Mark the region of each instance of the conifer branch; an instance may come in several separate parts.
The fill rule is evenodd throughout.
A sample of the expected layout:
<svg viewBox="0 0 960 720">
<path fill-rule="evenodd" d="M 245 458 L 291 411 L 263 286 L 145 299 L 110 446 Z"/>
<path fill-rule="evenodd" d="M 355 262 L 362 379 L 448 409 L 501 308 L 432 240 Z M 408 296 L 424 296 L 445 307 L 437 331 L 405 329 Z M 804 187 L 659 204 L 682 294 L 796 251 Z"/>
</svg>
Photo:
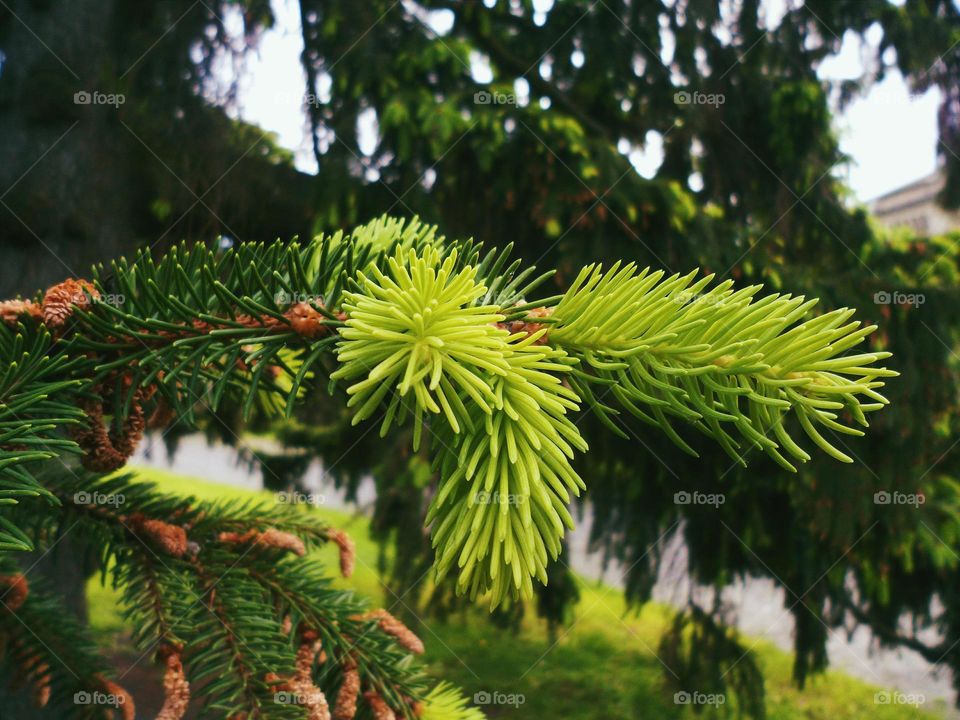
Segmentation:
<svg viewBox="0 0 960 720">
<path fill-rule="evenodd" d="M 824 437 L 824 429 L 850 435 L 864 434 L 852 424 L 868 427 L 866 416 L 889 402 L 878 391 L 895 372 L 875 365 L 891 355 L 885 351 L 845 354 L 877 329 L 849 321 L 854 312 L 845 308 L 810 318 L 817 301 L 786 295 L 756 297 L 761 285 L 734 290 L 730 280 L 711 287 L 712 275 L 696 280 L 696 273 L 663 279 L 665 274 L 618 263 L 606 271 L 595 265 L 584 269 L 550 315 L 550 341 L 583 361 L 574 373 L 573 385 L 615 432 L 624 433 L 610 418 L 618 411 L 603 402 L 608 393 L 629 413 L 664 430 L 680 447 L 696 455 L 674 430 L 670 418 L 684 420 L 719 442 L 730 455 L 745 465 L 743 446 L 760 448 L 788 470 L 796 469 L 783 453 L 803 462 L 811 457 L 791 436 L 784 425 L 791 413 L 811 440 L 826 453 L 843 462 L 854 462 Z"/>
<path fill-rule="evenodd" d="M 299 511 L 252 504 L 204 503 L 165 497 L 126 478 L 38 478 L 27 469 L 57 454 L 81 452 L 83 465 L 102 472 L 124 464 L 149 419 L 193 421 L 198 404 L 213 412 L 229 394 L 249 413 L 256 406 L 287 413 L 317 390 L 344 390 L 356 423 L 382 413 L 381 433 L 412 421 L 414 448 L 429 448 L 439 480 L 428 514 L 439 577 L 456 571 L 458 590 L 497 605 L 532 596 L 534 576 L 545 584 L 548 566 L 561 549 L 572 499 L 590 484 L 572 469 L 571 458 L 589 449 L 576 424 L 583 405 L 621 434 L 621 411 L 658 427 L 691 453 L 673 424 L 680 420 L 713 438 L 741 463 L 748 450 L 758 448 L 789 468 L 811 456 L 791 435 L 794 421 L 825 454 L 850 462 L 828 439 L 829 433 L 862 434 L 867 414 L 884 407 L 885 351 L 850 352 L 876 329 L 851 320 L 849 309 L 813 315 L 814 301 L 721 283 L 616 265 L 607 270 L 589 265 L 562 296 L 536 298 L 535 290 L 548 276 L 509 258 L 509 247 L 487 252 L 471 241 L 446 241 L 431 227 L 383 218 L 351 232 L 305 243 L 246 244 L 226 251 L 182 245 L 157 258 L 145 252 L 95 272 L 92 281 L 66 280 L 35 299 L 0 303 L 0 501 L 29 503 L 37 517 L 28 532 L 15 505 L 0 512 L 0 549 L 26 548 L 78 515 L 100 543 L 103 563 L 126 588 L 129 618 L 141 622 L 140 646 L 163 648 L 172 708 L 182 706 L 189 687 L 207 689 L 196 701 L 211 711 L 282 717 L 301 711 L 270 706 L 276 687 L 298 688 L 341 700 L 334 716 L 358 706 L 373 714 L 404 713 L 428 699 L 427 685 L 402 652 L 420 646 L 398 626 L 327 587 L 320 568 L 307 555 L 318 543 L 337 543 L 345 576 L 352 566 L 352 547 L 340 532 Z M 130 494 L 122 512 L 78 506 L 71 496 L 91 488 Z M 434 704 L 464 718 L 472 716 L 443 690 Z M 186 587 L 200 602 L 185 607 L 175 596 Z M 313 694 L 305 710 L 321 714 L 325 705 Z M 281 632 L 288 618 L 296 632 Z"/>
<path fill-rule="evenodd" d="M 107 678 L 109 672 L 105 662 L 77 619 L 66 610 L 45 582 L 35 579 L 28 580 L 5 558 L 0 565 L 5 574 L 0 579 L 0 645 L 4 650 L 1 660 L 10 704 L 5 703 L 4 712 L 16 713 L 18 704 L 47 710 L 54 717 L 69 719 L 88 717 L 92 700 L 97 699 L 103 710 L 125 720 L 134 718 L 133 700 L 125 690 Z M 18 579 L 15 586 L 9 581 L 14 578 Z"/>
</svg>

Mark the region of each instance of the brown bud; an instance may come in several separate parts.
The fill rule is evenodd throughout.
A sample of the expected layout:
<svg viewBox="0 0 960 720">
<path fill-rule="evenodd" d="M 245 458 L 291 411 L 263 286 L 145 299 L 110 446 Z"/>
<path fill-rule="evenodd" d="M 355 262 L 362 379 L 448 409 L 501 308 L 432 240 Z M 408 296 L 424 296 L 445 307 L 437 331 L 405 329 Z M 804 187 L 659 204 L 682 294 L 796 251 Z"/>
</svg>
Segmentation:
<svg viewBox="0 0 960 720">
<path fill-rule="evenodd" d="M 329 540 L 337 544 L 339 551 L 339 560 L 341 572 L 344 578 L 348 578 L 354 573 L 356 554 L 355 545 L 351 538 L 344 532 L 339 530 L 330 530 L 327 534 Z"/>
<path fill-rule="evenodd" d="M 96 676 L 104 693 L 115 696 L 117 700 L 117 708 L 121 714 L 122 720 L 135 720 L 136 716 L 135 704 L 132 696 L 120 685 L 112 681 L 101 676 Z"/>
<path fill-rule="evenodd" d="M 40 678 L 34 685 L 31 694 L 31 698 L 34 706 L 40 709 L 45 708 L 49 701 L 51 694 L 51 676 L 48 674 Z"/>
<path fill-rule="evenodd" d="M 20 573 L 10 575 L 0 576 L 0 601 L 7 611 L 14 612 L 23 605 L 27 598 L 29 593 L 29 587 L 25 576 Z"/>
<path fill-rule="evenodd" d="M 183 668 L 181 658 L 178 652 L 171 651 L 166 654 L 165 662 L 166 668 L 163 681 L 164 695 L 164 703 L 155 720 L 182 720 L 186 713 L 190 699 L 190 686 Z"/>
<path fill-rule="evenodd" d="M 221 532 L 217 538 L 222 542 L 228 544 L 244 544 L 252 542 L 258 545 L 293 552 L 299 556 L 303 556 L 307 553 L 305 545 L 299 537 L 290 533 L 273 528 L 262 531 L 251 529 L 244 533 L 228 531 Z"/>
<path fill-rule="evenodd" d="M 364 693 L 364 697 L 369 704 L 374 720 L 396 720 L 396 716 L 393 711 L 380 696 L 377 692 L 371 690 Z"/>
<path fill-rule="evenodd" d="M 394 637 L 400 646 L 415 654 L 423 654 L 425 648 L 419 637 L 414 633 L 401 621 L 384 609 L 378 609 L 355 618 L 361 620 L 378 619 L 378 625 L 385 633 Z"/>
<path fill-rule="evenodd" d="M 344 670 L 344 677 L 338 692 L 333 716 L 333 720 L 352 720 L 356 714 L 360 685 L 360 678 L 355 664 L 351 662 Z"/>
<path fill-rule="evenodd" d="M 100 296 L 92 284 L 85 280 L 68 279 L 48 288 L 42 301 L 42 315 L 44 323 L 49 327 L 55 329 L 62 328 L 76 307 L 84 310 L 90 307 L 91 300 L 97 300 Z"/>
<path fill-rule="evenodd" d="M 306 711 L 307 720 L 330 720 L 330 710 L 324 693 L 313 683 L 312 674 L 313 665 L 321 644 L 315 632 L 309 629 L 304 631 L 296 654 L 295 671 L 294 677 L 288 681 L 284 680 L 273 673 L 268 674 L 266 680 L 268 684 L 275 685 L 278 690 L 288 690 L 296 694 L 298 702 L 302 704 Z"/>
<path fill-rule="evenodd" d="M 260 534 L 258 538 L 258 543 L 274 548 L 290 551 L 301 557 L 306 554 L 306 548 L 303 541 L 294 534 L 282 531 L 275 528 L 270 528 Z"/>
<path fill-rule="evenodd" d="M 188 537 L 183 527 L 159 520 L 147 518 L 139 514 L 129 516 L 127 523 L 128 528 L 137 535 L 147 540 L 153 545 L 162 549 L 165 553 L 174 557 L 182 557 L 188 550 Z"/>
<path fill-rule="evenodd" d="M 309 339 L 316 339 L 329 333 L 331 328 L 326 323 L 326 317 L 309 304 L 301 302 L 291 306 L 284 314 L 294 331 L 302 337 Z"/>
<path fill-rule="evenodd" d="M 16 327 L 21 318 L 28 317 L 34 320 L 42 320 L 42 311 L 40 305 L 28 300 L 8 300 L 0 302 L 0 321 L 11 327 Z"/>
<path fill-rule="evenodd" d="M 87 416 L 85 424 L 71 427 L 70 434 L 84 452 L 81 462 L 86 469 L 96 472 L 111 472 L 122 467 L 133 453 L 142 437 L 145 424 L 142 407 L 140 403 L 141 394 L 138 390 L 134 396 L 129 415 L 124 421 L 120 432 L 108 431 L 103 422 L 103 398 L 85 398 L 80 401 L 79 406 Z"/>
<path fill-rule="evenodd" d="M 313 663 L 320 650 L 321 644 L 320 640 L 310 640 L 305 638 L 301 643 L 298 648 L 295 661 L 296 673 L 296 678 L 302 682 L 310 682 Z"/>
</svg>

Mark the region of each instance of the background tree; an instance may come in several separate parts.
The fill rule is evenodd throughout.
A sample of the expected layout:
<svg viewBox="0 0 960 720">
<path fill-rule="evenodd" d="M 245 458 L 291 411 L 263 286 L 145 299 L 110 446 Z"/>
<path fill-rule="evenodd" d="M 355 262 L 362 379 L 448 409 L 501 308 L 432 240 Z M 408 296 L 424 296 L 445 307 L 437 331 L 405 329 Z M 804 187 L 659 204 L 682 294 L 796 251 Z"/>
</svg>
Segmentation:
<svg viewBox="0 0 960 720">
<path fill-rule="evenodd" d="M 320 179 L 312 183 L 254 144 L 234 144 L 247 130 L 228 120 L 208 91 L 216 54 L 233 50 L 222 16 L 239 10 L 251 46 L 272 17 L 262 1 L 193 5 L 183 0 L 134 11 L 122 3 L 11 3 L 0 19 L 6 155 L 6 234 L 27 255 L 37 251 L 37 236 L 60 253 L 96 254 L 95 247 L 212 234 L 262 238 L 347 225 L 390 209 L 442 222 L 447 233 L 498 243 L 512 241 L 526 261 L 557 267 L 557 293 L 567 287 L 581 263 L 622 257 L 674 271 L 699 264 L 721 276 L 820 296 L 826 308 L 853 307 L 882 325 L 872 349 L 893 349 L 903 377 L 889 388 L 893 406 L 854 449 L 841 437 L 833 442 L 867 461 L 841 473 L 815 459 L 795 477 L 756 457 L 747 473 L 713 445 L 683 436 L 702 455 L 696 466 L 673 445 L 624 414 L 612 419 L 631 440 L 619 441 L 585 423 L 587 439 L 604 447 L 590 463 L 597 545 L 628 566 L 627 595 L 646 600 L 658 569 L 657 541 L 672 527 L 683 532 L 695 581 L 720 587 L 742 574 L 767 576 L 783 586 L 796 623 L 797 679 L 825 664 L 825 641 L 850 612 L 887 640 L 917 648 L 930 659 L 958 666 L 954 543 L 956 522 L 952 436 L 956 428 L 955 325 L 948 310 L 956 300 L 955 239 L 878 238 L 863 213 L 844 206 L 846 191 L 830 172 L 843 160 L 830 126 L 830 93 L 846 99 L 895 66 L 920 88 L 936 84 L 942 89 L 941 146 L 948 172 L 947 202 L 955 195 L 957 10 L 948 0 L 805 2 L 766 24 L 757 0 L 731 6 L 710 0 L 671 3 L 568 0 L 539 15 L 531 3 L 421 3 L 301 1 L 306 90 L 329 100 L 309 110 Z M 340 466 L 337 473 L 348 486 L 373 470 L 378 490 L 375 526 L 405 552 L 394 568 L 397 583 L 409 584 L 430 560 L 420 526 L 430 498 L 422 458 L 392 454 L 389 463 Z M 884 30 L 881 43 L 862 80 L 831 89 L 815 72 L 848 32 L 861 34 L 876 22 Z M 54 146 L 73 118 L 72 92 L 85 88 L 67 71 L 72 66 L 84 83 L 127 90 L 129 101 L 116 111 L 82 106 L 77 127 L 100 138 L 99 145 L 70 133 Z M 288 441 L 321 454 L 345 433 L 318 404 L 323 432 L 308 429 L 317 416 L 282 431 Z M 651 178 L 638 175 L 622 153 L 656 141 L 663 141 L 664 160 Z M 675 491 L 724 491 L 731 500 L 713 514 L 673 503 Z M 89 193 L 78 175 L 85 147 L 109 147 L 111 162 L 98 164 L 96 180 L 108 190 Z M 897 630 L 904 614 L 942 631 L 943 644 L 930 648 Z M 372 109 L 378 120 L 378 146 L 369 158 L 359 149 L 357 116 Z M 60 279 L 64 269 L 52 261 L 25 265 L 38 279 L 9 280 L 12 291 Z M 925 492 L 923 509 L 875 505 L 875 491 Z M 923 308 L 875 304 L 876 292 L 923 293 Z M 518 95 L 517 78 L 529 88 L 530 103 L 476 102 L 477 91 Z M 677 104 L 678 91 L 724 96 L 723 105 Z M 450 30 L 441 36 L 428 22 L 428 10 L 449 12 Z M 480 84 L 472 71 L 476 57 L 488 63 L 494 80 Z M 128 221 L 118 209 L 109 188 L 130 192 Z M 93 27 L 112 29 L 105 43 L 84 42 Z M 542 606 L 559 619 L 563 603 L 546 596 Z M 943 599 L 948 610 L 931 617 L 933 596 Z M 258 202 L 270 192 L 292 205 Z M 60 90 L 34 93 L 39 78 Z M 637 437 L 649 452 L 636 454 Z"/>
</svg>

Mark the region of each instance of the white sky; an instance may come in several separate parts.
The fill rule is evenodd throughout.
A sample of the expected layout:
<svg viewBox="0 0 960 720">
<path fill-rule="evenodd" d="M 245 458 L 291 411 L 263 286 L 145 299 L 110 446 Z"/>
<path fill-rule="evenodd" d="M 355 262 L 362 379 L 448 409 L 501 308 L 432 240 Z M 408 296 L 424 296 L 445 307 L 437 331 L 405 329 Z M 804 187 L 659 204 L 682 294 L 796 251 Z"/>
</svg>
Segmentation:
<svg viewBox="0 0 960 720">
<path fill-rule="evenodd" d="M 859 201 L 866 201 L 930 173 L 935 169 L 937 136 L 936 113 L 939 102 L 939 91 L 934 89 L 912 98 L 900 74 L 894 72 L 845 109 L 835 120 L 843 152 L 850 156 L 851 164 L 837 168 L 834 174 L 845 179 Z M 271 0 L 277 20 L 275 28 L 264 34 L 255 55 L 249 58 L 240 78 L 240 114 L 246 120 L 276 133 L 281 145 L 296 151 L 298 168 L 310 172 L 316 172 L 302 105 L 305 85 L 300 61 L 301 45 L 298 5 L 290 0 Z M 847 33 L 840 53 L 825 61 L 819 72 L 821 78 L 829 80 L 851 79 L 859 76 L 862 68 L 860 41 L 851 33 Z M 659 165 L 660 139 L 658 133 L 648 133 L 648 147 L 626 149 L 641 175 L 651 177 Z M 786 3 L 796 3 L 800 0 L 764 0 L 768 24 L 777 22 Z M 866 43 L 875 46 L 879 39 L 879 28 L 867 33 Z M 538 10 L 549 11 L 551 0 L 539 0 Z M 374 145 L 372 136 L 366 139 L 365 149 Z M 483 67 L 476 74 L 483 75 Z"/>
</svg>

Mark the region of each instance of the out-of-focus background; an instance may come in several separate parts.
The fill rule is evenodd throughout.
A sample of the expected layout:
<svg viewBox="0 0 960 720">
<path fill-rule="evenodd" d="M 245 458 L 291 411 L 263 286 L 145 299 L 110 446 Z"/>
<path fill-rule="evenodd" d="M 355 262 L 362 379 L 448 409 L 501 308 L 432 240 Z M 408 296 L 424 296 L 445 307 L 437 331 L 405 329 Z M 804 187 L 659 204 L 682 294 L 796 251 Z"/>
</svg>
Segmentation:
<svg viewBox="0 0 960 720">
<path fill-rule="evenodd" d="M 399 439 L 379 440 L 367 425 L 352 429 L 337 404 L 318 398 L 289 421 L 225 411 L 151 437 L 135 458 L 139 471 L 175 490 L 218 496 L 264 491 L 278 502 L 311 502 L 361 537 L 358 587 L 419 626 L 434 671 L 463 685 L 491 717 L 662 718 L 736 710 L 770 718 L 953 717 L 960 672 L 960 503 L 957 456 L 960 204 L 960 7 L 952 0 L 160 0 L 0 0 L 0 297 L 23 295 L 140 249 L 159 253 L 182 240 L 228 246 L 247 241 L 283 242 L 351 228 L 385 213 L 439 224 L 441 234 L 513 247 L 528 263 L 559 270 L 551 281 L 560 290 L 583 263 L 622 259 L 675 272 L 701 270 L 779 292 L 821 297 L 822 308 L 849 307 L 878 328 L 871 347 L 894 351 L 891 403 L 864 438 L 833 439 L 858 461 L 849 467 L 819 456 L 792 475 L 757 455 L 743 469 L 709 442 L 690 439 L 702 457 L 690 459 L 657 429 L 623 421 L 623 440 L 582 421 L 592 454 L 580 472 L 591 490 L 575 509 L 580 524 L 535 602 L 489 616 L 430 581 L 431 549 L 421 525 L 431 489 L 431 469 Z M 92 579 L 85 609 L 98 632 L 114 642 L 116 666 L 134 683 L 142 672 L 109 592 Z M 731 702 L 700 705 L 683 687 L 710 687 Z M 690 503 L 697 494 L 723 497 L 722 505 Z"/>
</svg>

